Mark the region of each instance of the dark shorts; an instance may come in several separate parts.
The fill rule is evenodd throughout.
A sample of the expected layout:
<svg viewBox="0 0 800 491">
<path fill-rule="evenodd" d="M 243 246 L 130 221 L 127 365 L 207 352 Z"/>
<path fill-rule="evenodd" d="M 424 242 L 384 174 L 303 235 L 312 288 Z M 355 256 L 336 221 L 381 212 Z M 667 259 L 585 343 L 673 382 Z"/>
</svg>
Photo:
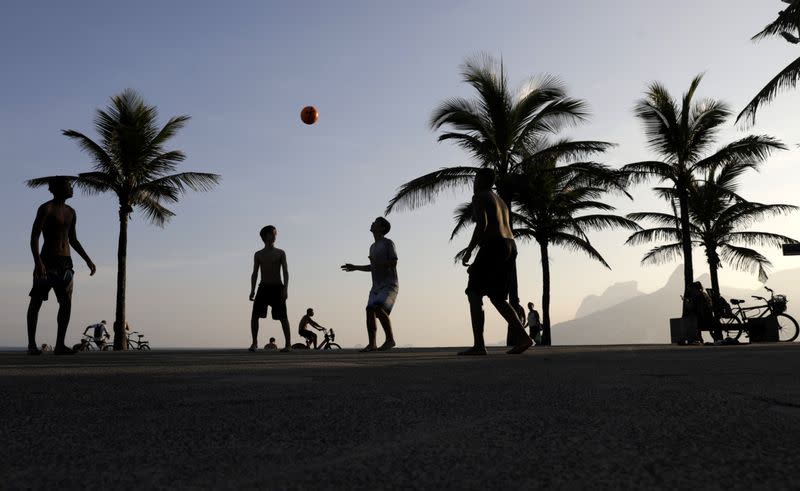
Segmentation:
<svg viewBox="0 0 800 491">
<path fill-rule="evenodd" d="M 504 299 L 508 297 L 512 283 L 516 275 L 516 263 L 517 251 L 514 239 L 497 239 L 482 243 L 473 263 L 470 268 L 468 285 L 465 292 L 469 294 L 477 294 L 483 296 L 487 296 L 491 299 Z"/>
<path fill-rule="evenodd" d="M 269 306 L 272 310 L 272 319 L 277 320 L 287 319 L 287 311 L 285 299 L 282 298 L 283 285 L 270 285 L 260 284 L 255 297 L 253 307 L 253 313 L 260 318 L 266 318 Z"/>
<path fill-rule="evenodd" d="M 306 329 L 301 329 L 303 330 L 299 330 L 299 335 L 307 339 L 314 339 L 317 337 L 316 334 L 311 331 Z"/>
<path fill-rule="evenodd" d="M 29 294 L 31 298 L 36 298 L 43 301 L 47 301 L 49 296 L 49 290 L 53 290 L 59 303 L 67 303 L 71 301 L 73 286 L 73 277 L 74 275 L 73 264 L 70 256 L 58 256 L 46 257 L 42 257 L 47 273 L 45 277 L 34 278 L 33 286 Z"/>
</svg>

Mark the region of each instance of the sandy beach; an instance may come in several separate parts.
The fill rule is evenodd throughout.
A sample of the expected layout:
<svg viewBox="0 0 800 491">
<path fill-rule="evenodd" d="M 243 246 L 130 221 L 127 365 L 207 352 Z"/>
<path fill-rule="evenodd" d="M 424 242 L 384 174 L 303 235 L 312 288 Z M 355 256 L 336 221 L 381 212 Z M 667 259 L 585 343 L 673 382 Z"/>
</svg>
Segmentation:
<svg viewBox="0 0 800 491">
<path fill-rule="evenodd" d="M 624 488 L 796 488 L 796 445 L 800 435 L 799 344 L 720 347 L 626 346 L 535 349 L 514 358 L 495 348 L 487 358 L 456 358 L 454 348 L 396 350 L 389 353 L 322 352 L 250 353 L 243 350 L 80 353 L 73 357 L 29 357 L 19 353 L 0 353 L 0 426 L 3 442 L 0 463 L 5 488 L 240 488 L 293 489 L 456 488 L 460 489 L 560 487 Z"/>
</svg>

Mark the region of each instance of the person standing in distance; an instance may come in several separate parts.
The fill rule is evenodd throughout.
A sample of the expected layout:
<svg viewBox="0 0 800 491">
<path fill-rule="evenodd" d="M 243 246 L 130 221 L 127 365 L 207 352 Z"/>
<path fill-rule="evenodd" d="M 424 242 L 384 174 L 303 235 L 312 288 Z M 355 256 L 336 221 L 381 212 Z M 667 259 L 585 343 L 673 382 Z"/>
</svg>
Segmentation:
<svg viewBox="0 0 800 491">
<path fill-rule="evenodd" d="M 390 222 L 382 217 L 378 217 L 371 224 L 370 231 L 375 239 L 369 250 L 370 264 L 357 266 L 349 263 L 342 265 L 341 269 L 347 272 L 358 271 L 371 272 L 372 280 L 372 287 L 369 294 L 366 310 L 366 323 L 368 335 L 368 344 L 361 352 L 380 351 L 387 351 L 396 346 L 390 318 L 390 314 L 399 292 L 399 284 L 397 272 L 397 254 L 394 242 L 384 236 L 389 233 L 391 226 Z M 385 334 L 385 342 L 378 348 L 376 342 L 376 317 L 380 322 Z"/>
<path fill-rule="evenodd" d="M 30 302 L 27 313 L 28 354 L 33 355 L 41 354 L 35 339 L 38 321 L 38 315 L 43 302 L 48 300 L 49 290 L 53 290 L 59 305 L 57 317 L 57 337 L 53 354 L 60 355 L 75 354 L 74 350 L 65 345 L 65 337 L 70 319 L 74 272 L 70 252 L 70 246 L 83 258 L 90 270 L 90 276 L 95 274 L 96 267 L 77 238 L 76 227 L 77 218 L 75 210 L 66 204 L 66 200 L 74 196 L 71 181 L 66 177 L 57 177 L 50 180 L 49 189 L 54 198 L 40 206 L 33 224 L 30 241 L 30 246 L 34 261 L 33 286 L 30 292 Z M 40 234 L 44 240 L 40 253 L 39 240 Z"/>
<path fill-rule="evenodd" d="M 285 352 L 291 351 L 290 330 L 286 305 L 289 277 L 286 256 L 284 251 L 275 247 L 277 232 L 275 226 L 269 225 L 261 228 L 260 235 L 265 245 L 263 249 L 255 252 L 253 270 L 251 277 L 251 290 L 249 298 L 253 303 L 251 318 L 251 325 L 252 343 L 248 351 L 256 351 L 258 347 L 257 337 L 259 328 L 259 319 L 267 317 L 268 307 L 272 307 L 272 319 L 280 321 L 285 339 L 285 347 L 280 351 Z M 260 271 L 261 280 L 256 294 L 256 283 Z"/>
<path fill-rule="evenodd" d="M 462 260 L 462 264 L 468 267 L 469 281 L 465 292 L 468 296 L 474 341 L 473 347 L 458 354 L 461 355 L 487 355 L 483 334 L 485 318 L 482 299 L 486 295 L 500 314 L 516 333 L 517 344 L 509 350 L 507 354 L 521 354 L 534 343 L 526 333 L 517 313 L 507 299 L 514 273 L 517 253 L 515 242 L 510 228 L 509 211 L 505 203 L 492 189 L 497 175 L 492 169 L 482 168 L 476 174 L 474 182 L 474 194 L 471 203 L 475 225 L 473 233 Z M 475 246 L 480 248 L 473 264 L 468 264 Z"/>
</svg>

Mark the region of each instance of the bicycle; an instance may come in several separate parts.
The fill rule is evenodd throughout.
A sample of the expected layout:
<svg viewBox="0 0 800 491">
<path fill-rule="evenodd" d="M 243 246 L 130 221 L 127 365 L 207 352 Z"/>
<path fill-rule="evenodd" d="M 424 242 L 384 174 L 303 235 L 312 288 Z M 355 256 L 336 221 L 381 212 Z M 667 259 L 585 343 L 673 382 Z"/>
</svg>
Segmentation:
<svg viewBox="0 0 800 491">
<path fill-rule="evenodd" d="M 143 340 L 144 335 L 136 331 L 132 331 L 134 332 L 127 333 L 127 340 L 129 349 L 143 350 L 147 351 L 151 350 L 148 340 Z M 138 339 L 134 340 L 131 336 L 136 334 Z"/>
<path fill-rule="evenodd" d="M 323 328 L 324 337 L 324 341 L 319 345 L 317 349 L 322 350 L 341 349 L 340 345 L 334 342 L 335 337 L 335 333 L 333 329 Z"/>
<path fill-rule="evenodd" d="M 80 351 L 93 351 L 97 350 L 104 351 L 108 351 L 111 346 L 106 340 L 110 337 L 106 335 L 103 337 L 103 341 L 99 341 L 93 336 L 88 334 L 84 334 L 81 340 L 80 347 Z"/>
<path fill-rule="evenodd" d="M 788 300 L 785 295 L 775 295 L 773 290 L 765 286 L 766 290 L 770 292 L 771 298 L 752 295 L 753 299 L 764 301 L 763 305 L 747 307 L 741 306 L 746 300 L 738 299 L 731 299 L 730 302 L 733 306 L 719 318 L 722 330 L 728 338 L 737 339 L 747 330 L 746 324 L 749 319 L 755 319 L 773 316 L 778 323 L 779 341 L 784 342 L 790 342 L 796 339 L 800 330 L 797 320 L 785 313 Z M 747 316 L 747 312 L 758 311 L 756 315 Z"/>
</svg>

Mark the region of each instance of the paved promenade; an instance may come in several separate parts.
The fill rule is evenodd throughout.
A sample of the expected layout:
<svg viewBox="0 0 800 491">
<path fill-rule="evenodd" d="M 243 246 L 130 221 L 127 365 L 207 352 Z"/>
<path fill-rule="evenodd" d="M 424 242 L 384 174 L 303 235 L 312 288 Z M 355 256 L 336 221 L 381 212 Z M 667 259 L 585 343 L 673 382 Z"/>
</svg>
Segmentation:
<svg viewBox="0 0 800 491">
<path fill-rule="evenodd" d="M 485 358 L 456 358 L 455 348 L 397 350 L 391 353 L 315 352 L 178 351 L 81 353 L 73 357 L 28 357 L 21 353 L 0 353 L 0 472 L 3 489 L 114 488 L 412 489 L 653 488 L 798 489 L 800 476 L 800 344 L 711 347 L 660 346 L 535 348 L 521 356 L 508 356 L 495 349 Z"/>
</svg>

